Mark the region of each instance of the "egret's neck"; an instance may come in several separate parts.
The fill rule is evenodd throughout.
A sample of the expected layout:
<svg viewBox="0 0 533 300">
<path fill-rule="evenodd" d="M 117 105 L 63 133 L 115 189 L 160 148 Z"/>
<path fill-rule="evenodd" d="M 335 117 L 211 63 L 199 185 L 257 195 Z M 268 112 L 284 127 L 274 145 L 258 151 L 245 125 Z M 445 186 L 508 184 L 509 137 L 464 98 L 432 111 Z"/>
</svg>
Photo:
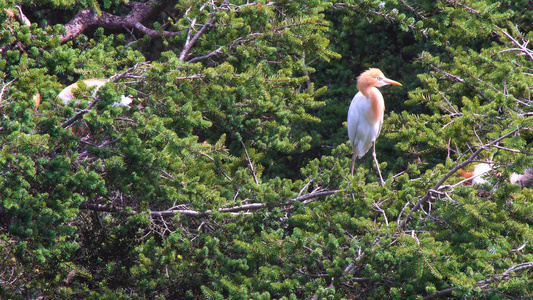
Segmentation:
<svg viewBox="0 0 533 300">
<path fill-rule="evenodd" d="M 377 88 L 373 87 L 366 86 L 364 89 L 360 89 L 361 93 L 368 99 L 370 99 L 371 103 L 371 119 L 376 122 L 380 120 L 383 116 L 385 110 L 385 106 L 383 97 L 382 95 Z"/>
</svg>

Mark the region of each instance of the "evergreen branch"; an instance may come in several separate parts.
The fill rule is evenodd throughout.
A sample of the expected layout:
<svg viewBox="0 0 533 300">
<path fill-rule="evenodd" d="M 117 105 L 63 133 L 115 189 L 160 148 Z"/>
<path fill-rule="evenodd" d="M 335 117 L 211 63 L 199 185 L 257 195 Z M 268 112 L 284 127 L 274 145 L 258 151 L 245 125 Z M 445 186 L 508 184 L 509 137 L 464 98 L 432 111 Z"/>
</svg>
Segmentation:
<svg viewBox="0 0 533 300">
<path fill-rule="evenodd" d="M 485 150 L 490 146 L 497 143 L 507 137 L 515 133 L 521 129 L 517 128 L 506 134 L 484 145 L 480 146 L 478 150 L 471 154 L 470 157 L 449 171 L 432 189 L 428 190 L 426 194 L 422 197 L 407 215 L 405 219 L 398 225 L 398 228 L 405 230 L 407 225 L 412 218 L 413 214 L 417 212 L 431 197 L 434 193 L 431 191 L 437 191 L 442 186 L 444 182 L 456 172 L 465 166 L 474 161 L 477 156 L 484 150 Z"/>
<path fill-rule="evenodd" d="M 222 53 L 223 46 L 220 46 L 220 47 L 206 55 L 198 57 L 193 58 L 187 61 L 188 63 L 192 63 L 209 58 L 218 54 Z M 244 38 L 251 37 L 262 36 L 265 34 L 261 33 L 252 33 L 254 34 L 249 34 L 245 36 L 241 37 L 238 38 L 229 43 L 230 45 L 249 41 L 252 39 L 247 39 L 247 40 Z"/>
<path fill-rule="evenodd" d="M 291 24 L 283 26 L 273 29 L 273 32 L 278 32 L 284 29 L 292 27 L 296 27 L 306 25 L 319 25 L 326 26 L 322 23 L 314 22 L 302 22 L 304 23 Z"/>
<path fill-rule="evenodd" d="M 399 23 L 402 23 L 402 22 L 398 20 L 394 17 L 390 15 L 383 13 L 382 13 L 375 11 L 370 12 L 381 17 L 382 17 L 387 20 L 391 21 L 395 21 Z M 403 22 L 404 26 L 405 25 L 409 28 L 414 32 L 418 31 L 419 32 L 427 39 L 428 38 L 426 30 L 421 30 L 416 28 L 414 25 Z"/>
<path fill-rule="evenodd" d="M 468 86 L 472 88 L 480 95 L 484 98 L 486 98 L 486 96 L 484 92 L 477 89 L 473 84 L 466 82 L 465 81 L 465 80 L 458 76 L 449 73 L 445 71 L 438 68 L 432 64 L 428 64 L 431 68 L 440 73 L 444 74 L 444 75 L 453 79 L 461 83 L 467 84 Z M 478 78 L 474 77 L 476 79 L 485 85 L 497 92 L 500 93 L 500 91 Z"/>
<path fill-rule="evenodd" d="M 459 113 L 455 108 L 449 101 L 445 94 L 438 90 L 439 89 L 433 88 L 433 90 L 437 92 L 445 101 L 453 110 L 454 112 L 453 114 L 455 115 L 462 115 L 462 113 Z M 452 114 L 452 113 L 449 110 L 445 108 L 450 114 L 451 116 Z"/>
<path fill-rule="evenodd" d="M 462 7 L 468 11 L 479 16 L 480 12 L 464 4 L 460 3 L 456 0 L 445 0 L 449 3 L 453 5 L 457 5 Z"/>
<path fill-rule="evenodd" d="M 511 273 L 529 269 L 533 269 L 533 262 L 527 262 L 525 263 L 521 263 L 517 265 L 513 266 L 509 268 L 504 272 L 500 274 L 495 275 L 488 279 L 479 281 L 478 280 L 477 285 L 481 288 L 485 288 L 490 284 L 494 282 L 499 280 L 499 278 L 503 278 L 508 277 Z M 422 299 L 428 300 L 451 294 L 455 290 L 459 287 L 452 287 L 439 291 L 434 294 L 427 296 Z"/>
<path fill-rule="evenodd" d="M 421 19 L 426 20 L 427 18 L 422 15 L 422 14 L 418 12 L 411 6 L 403 0 L 400 0 L 401 3 L 414 13 L 418 15 Z"/>
<path fill-rule="evenodd" d="M 120 79 L 127 78 L 143 78 L 141 77 L 135 76 L 131 76 L 130 74 L 140 68 L 146 66 L 149 68 L 151 66 L 149 61 L 144 61 L 146 62 L 141 62 L 136 64 L 123 72 L 119 74 L 116 74 L 110 77 L 109 80 L 110 81 L 114 83 L 118 82 Z"/>
<path fill-rule="evenodd" d="M 457 76 L 451 74 L 445 71 L 438 68 L 432 64 L 430 64 L 428 65 L 436 71 L 443 74 L 448 77 L 452 78 L 459 82 L 464 83 L 466 82 L 461 78 Z"/>
</svg>

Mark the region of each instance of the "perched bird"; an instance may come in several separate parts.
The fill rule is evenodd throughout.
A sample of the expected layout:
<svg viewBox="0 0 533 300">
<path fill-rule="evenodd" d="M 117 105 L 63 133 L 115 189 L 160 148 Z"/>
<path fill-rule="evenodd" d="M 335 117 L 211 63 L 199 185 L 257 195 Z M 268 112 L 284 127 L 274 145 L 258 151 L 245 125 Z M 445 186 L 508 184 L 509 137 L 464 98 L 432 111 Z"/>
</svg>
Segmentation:
<svg viewBox="0 0 533 300">
<path fill-rule="evenodd" d="M 77 82 L 76 82 L 64 88 L 60 93 L 56 96 L 62 100 L 66 106 L 74 97 L 73 90 L 79 87 Z M 86 80 L 82 80 L 87 87 L 91 87 L 95 86 L 97 87 L 94 92 L 95 93 L 102 86 L 106 84 L 108 80 L 106 79 L 84 79 Z"/>
<path fill-rule="evenodd" d="M 131 97 L 123 95 L 121 95 L 121 102 L 115 102 L 114 101 L 113 106 L 129 106 L 133 101 Z"/>
<path fill-rule="evenodd" d="M 57 97 L 62 100 L 65 105 L 74 99 L 74 95 L 73 90 L 79 88 L 78 83 L 76 82 L 65 88 L 59 93 Z M 95 95 L 99 88 L 105 85 L 109 81 L 106 79 L 86 79 L 81 81 L 88 87 L 96 87 L 93 92 L 93 96 Z M 77 136 L 82 137 L 86 136 L 90 134 L 88 126 L 86 124 L 76 125 L 76 124 L 71 126 L 72 133 Z M 129 97 L 122 95 L 120 102 L 114 102 L 112 106 L 125 106 L 129 107 L 133 100 Z"/>
<path fill-rule="evenodd" d="M 41 95 L 42 94 L 38 93 L 33 96 L 34 103 L 35 101 L 35 105 L 34 107 L 35 111 L 37 111 L 41 103 Z"/>
<path fill-rule="evenodd" d="M 474 170 L 472 172 L 468 172 L 461 169 L 457 172 L 458 175 L 466 179 L 465 184 L 470 184 L 468 185 L 476 184 L 480 184 L 487 183 L 487 180 L 483 178 L 482 174 L 483 175 L 488 172 L 492 170 L 492 166 L 490 164 L 484 163 L 479 163 L 474 166 Z"/>
<path fill-rule="evenodd" d="M 459 169 L 457 172 L 458 176 L 462 177 L 465 179 L 464 184 L 468 185 L 472 185 L 472 178 L 474 173 L 472 172 L 464 171 L 463 169 Z"/>
<path fill-rule="evenodd" d="M 521 186 L 522 188 L 526 187 L 529 188 L 533 186 L 533 168 L 530 168 L 526 170 L 524 174 L 522 174 L 512 173 L 510 177 L 510 183 L 513 184 L 517 184 Z"/>
<path fill-rule="evenodd" d="M 73 90 L 79 87 L 77 81 L 65 88 L 59 93 L 57 97 L 63 101 L 66 106 L 74 97 Z M 106 79 L 84 79 L 86 80 L 81 80 L 87 87 L 91 87 L 96 86 L 95 90 L 93 92 L 93 96 L 97 92 L 99 88 L 105 85 L 109 81 Z M 122 94 L 120 102 L 114 102 L 112 106 L 127 106 L 129 107 L 132 102 L 132 98 Z"/>
<path fill-rule="evenodd" d="M 385 108 L 384 98 L 377 88 L 390 84 L 399 86 L 403 86 L 399 82 L 386 78 L 380 70 L 375 68 L 371 68 L 359 75 L 357 86 L 359 91 L 353 98 L 348 111 L 347 120 L 348 134 L 353 150 L 351 173 L 353 175 L 356 156 L 360 158 L 368 151 L 371 146 L 373 147 L 373 156 L 377 169 L 381 185 L 384 185 L 375 151 L 375 142 L 381 130 Z"/>
</svg>

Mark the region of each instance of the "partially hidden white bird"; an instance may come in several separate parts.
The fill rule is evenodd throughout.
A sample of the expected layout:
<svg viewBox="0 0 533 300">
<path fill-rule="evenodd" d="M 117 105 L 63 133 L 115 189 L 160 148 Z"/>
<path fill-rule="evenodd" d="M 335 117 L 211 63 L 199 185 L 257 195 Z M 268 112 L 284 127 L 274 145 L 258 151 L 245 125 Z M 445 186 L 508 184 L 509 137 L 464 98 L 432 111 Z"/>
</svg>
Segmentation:
<svg viewBox="0 0 533 300">
<path fill-rule="evenodd" d="M 73 90 L 79 87 L 77 82 L 76 82 L 64 88 L 60 93 L 59 93 L 57 97 L 62 100 L 66 106 L 74 97 L 74 95 Z M 91 87 L 96 86 L 96 88 L 92 94 L 96 93 L 99 88 L 106 84 L 108 80 L 106 79 L 84 79 L 86 80 L 81 80 L 87 87 Z"/>
<path fill-rule="evenodd" d="M 349 138 L 353 149 L 351 175 L 353 176 L 355 160 L 356 156 L 360 158 L 373 146 L 373 156 L 380 179 L 380 183 L 383 187 L 384 183 L 379 167 L 375 151 L 375 142 L 380 133 L 383 122 L 383 118 L 385 109 L 385 103 L 382 95 L 377 88 L 387 85 L 392 85 L 403 86 L 399 82 L 386 78 L 380 70 L 375 68 L 370 68 L 358 77 L 357 87 L 359 91 L 354 97 L 350 105 L 347 117 L 347 126 Z"/>
<path fill-rule="evenodd" d="M 63 101 L 66 106 L 74 97 L 73 89 L 79 88 L 77 81 L 65 88 L 59 93 L 57 97 Z M 97 92 L 99 88 L 105 85 L 108 81 L 108 79 L 96 79 L 92 78 L 94 79 L 89 79 L 81 80 L 87 87 L 91 87 L 96 86 L 93 92 L 93 96 Z M 128 96 L 122 95 L 120 102 L 114 102 L 112 106 L 128 106 L 132 103 L 132 99 Z"/>
<path fill-rule="evenodd" d="M 528 187 L 526 188 L 530 188 L 533 187 L 533 168 L 528 168 L 530 169 L 525 170 L 524 174 L 522 174 L 512 173 L 510 177 L 510 183 L 519 185 L 523 188 Z"/>
<path fill-rule="evenodd" d="M 484 178 L 485 174 L 493 170 L 492 166 L 488 163 L 480 163 L 475 165 L 474 164 L 474 169 L 472 172 L 464 171 L 463 169 L 459 169 L 457 173 L 458 173 L 458 175 L 465 178 L 465 184 L 469 185 L 484 184 L 489 182 Z"/>
</svg>

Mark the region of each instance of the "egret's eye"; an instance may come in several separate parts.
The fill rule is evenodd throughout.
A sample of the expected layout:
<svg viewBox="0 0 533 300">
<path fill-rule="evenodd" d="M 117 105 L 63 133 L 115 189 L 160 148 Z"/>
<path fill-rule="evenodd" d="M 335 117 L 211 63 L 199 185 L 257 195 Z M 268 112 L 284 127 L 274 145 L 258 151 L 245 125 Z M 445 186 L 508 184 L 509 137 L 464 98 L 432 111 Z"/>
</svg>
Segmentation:
<svg viewBox="0 0 533 300">
<path fill-rule="evenodd" d="M 381 76 L 379 76 L 375 78 L 379 81 L 383 81 L 383 77 Z"/>
</svg>

